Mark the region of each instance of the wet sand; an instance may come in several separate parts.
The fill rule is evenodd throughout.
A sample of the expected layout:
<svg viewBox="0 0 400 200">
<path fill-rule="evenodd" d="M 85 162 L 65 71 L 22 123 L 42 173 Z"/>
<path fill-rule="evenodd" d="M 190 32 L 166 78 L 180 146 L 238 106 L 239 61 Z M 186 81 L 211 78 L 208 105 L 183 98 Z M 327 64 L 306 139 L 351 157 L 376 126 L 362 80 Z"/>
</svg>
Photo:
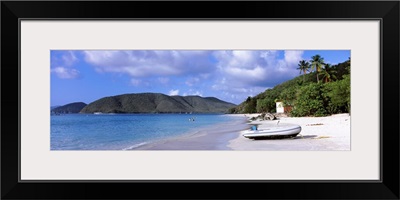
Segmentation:
<svg viewBox="0 0 400 200">
<path fill-rule="evenodd" d="M 248 122 L 246 117 L 238 115 L 235 115 L 237 119 L 233 121 L 219 124 L 214 126 L 206 127 L 195 132 L 190 133 L 184 136 L 177 137 L 148 144 L 136 148 L 133 150 L 231 150 L 228 146 L 229 142 L 230 141 L 236 138 L 238 133 L 243 130 L 247 129 L 251 126 L 246 122 Z"/>
</svg>

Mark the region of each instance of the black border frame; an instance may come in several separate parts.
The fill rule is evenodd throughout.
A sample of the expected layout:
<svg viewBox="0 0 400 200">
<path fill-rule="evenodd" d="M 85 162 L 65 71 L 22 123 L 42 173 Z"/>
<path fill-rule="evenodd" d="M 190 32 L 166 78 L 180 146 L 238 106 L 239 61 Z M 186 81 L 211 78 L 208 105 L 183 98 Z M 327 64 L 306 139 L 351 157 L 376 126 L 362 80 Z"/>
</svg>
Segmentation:
<svg viewBox="0 0 400 200">
<path fill-rule="evenodd" d="M 399 199 L 399 54 L 399 13 L 400 3 L 396 1 L 354 1 L 350 2 L 338 1 L 260 1 L 248 2 L 232 1 L 210 2 L 206 1 L 200 2 L 181 1 L 169 2 L 164 1 L 156 2 L 122 1 L 118 2 L 98 1 L 79 2 L 75 1 L 1 1 L 1 88 L 2 92 L 1 105 L 1 110 L 8 115 L 2 115 L 1 122 L 1 198 L 8 199 L 129 199 L 169 198 L 176 199 L 212 198 L 245 199 L 263 198 L 274 199 Z M 330 182 L 308 181 L 178 181 L 107 182 L 85 181 L 33 182 L 19 182 L 19 152 L 20 112 L 19 41 L 19 19 L 168 19 L 183 20 L 187 19 L 216 20 L 222 20 L 304 19 L 311 20 L 328 19 L 342 20 L 357 19 L 381 19 L 381 94 L 380 98 L 381 106 L 381 173 L 382 181 Z M 8 74 L 18 75 L 18 84 L 9 84 L 16 82 L 16 78 Z M 162 11 L 153 12 L 155 7 L 162 8 Z M 147 193 L 148 190 L 163 191 Z M 18 114 L 14 111 L 18 106 Z"/>
</svg>

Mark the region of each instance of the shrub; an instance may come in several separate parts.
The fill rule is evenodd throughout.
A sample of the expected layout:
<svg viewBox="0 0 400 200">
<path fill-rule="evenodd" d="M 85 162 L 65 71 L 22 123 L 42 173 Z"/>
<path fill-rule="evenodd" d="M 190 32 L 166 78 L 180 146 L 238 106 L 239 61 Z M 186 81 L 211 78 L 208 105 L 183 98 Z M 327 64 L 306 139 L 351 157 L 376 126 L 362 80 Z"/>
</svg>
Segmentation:
<svg viewBox="0 0 400 200">
<path fill-rule="evenodd" d="M 328 97 L 330 101 L 329 104 L 331 110 L 332 108 L 333 113 L 344 112 L 349 112 L 350 110 L 350 76 L 348 75 L 343 75 L 343 79 L 339 81 L 329 83 L 325 85 L 325 92 L 327 99 Z"/>
<path fill-rule="evenodd" d="M 303 116 L 308 116 L 312 115 L 317 116 L 324 116 L 328 113 L 327 112 L 325 108 L 326 100 L 323 95 L 323 84 L 321 83 L 312 83 L 307 85 L 300 88 L 297 94 L 297 98 L 294 104 L 294 108 L 291 113 L 291 115 L 298 117 Z"/>
<path fill-rule="evenodd" d="M 246 103 L 244 107 L 244 113 L 254 113 L 258 110 L 256 110 L 257 99 L 255 98 L 248 97 L 248 100 L 247 98 Z"/>
</svg>

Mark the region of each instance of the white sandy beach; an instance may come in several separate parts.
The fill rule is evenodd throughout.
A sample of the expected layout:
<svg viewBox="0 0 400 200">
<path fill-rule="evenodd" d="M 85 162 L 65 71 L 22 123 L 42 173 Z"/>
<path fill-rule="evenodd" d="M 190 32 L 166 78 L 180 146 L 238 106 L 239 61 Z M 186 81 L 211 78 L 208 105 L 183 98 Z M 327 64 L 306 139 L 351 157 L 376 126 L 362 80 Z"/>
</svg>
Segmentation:
<svg viewBox="0 0 400 200">
<path fill-rule="evenodd" d="M 234 116 L 239 117 L 237 121 L 206 128 L 186 136 L 166 140 L 136 148 L 135 150 L 229 150 L 250 151 L 254 150 L 291 151 L 311 151 L 350 150 L 350 116 L 347 114 L 341 114 L 324 117 L 301 117 L 297 118 L 287 117 L 282 117 L 272 121 L 254 121 L 249 123 L 248 119 L 259 114 L 239 114 Z M 242 136 L 242 130 L 248 130 L 254 122 L 261 128 L 267 126 L 275 125 L 279 121 L 280 124 L 296 124 L 301 126 L 302 130 L 297 137 L 284 139 L 274 139 L 256 140 L 248 139 Z"/>
<path fill-rule="evenodd" d="M 234 150 L 272 150 L 295 151 L 301 151 L 316 150 L 320 151 L 333 150 L 350 150 L 350 116 L 347 114 L 339 114 L 326 117 L 300 117 L 298 118 L 284 117 L 271 121 L 255 121 L 251 123 L 260 124 L 259 128 L 265 126 L 274 125 L 279 121 L 279 123 L 297 124 L 301 126 L 302 130 L 298 136 L 294 138 L 267 140 L 254 140 L 245 138 L 239 133 L 237 137 L 229 142 L 228 147 Z M 247 115 L 248 117 L 257 116 L 255 113 L 251 115 Z"/>
</svg>

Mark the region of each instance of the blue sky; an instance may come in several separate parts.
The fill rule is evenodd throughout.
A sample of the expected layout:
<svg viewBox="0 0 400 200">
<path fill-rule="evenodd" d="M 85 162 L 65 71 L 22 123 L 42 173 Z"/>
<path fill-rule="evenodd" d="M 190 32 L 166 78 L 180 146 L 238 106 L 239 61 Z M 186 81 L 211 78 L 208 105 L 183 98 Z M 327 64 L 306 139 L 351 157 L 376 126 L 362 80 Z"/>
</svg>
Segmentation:
<svg viewBox="0 0 400 200">
<path fill-rule="evenodd" d="M 248 50 L 206 51 L 160 50 L 106 51 L 92 50 L 88 51 L 74 50 L 52 50 L 50 63 L 51 85 L 51 106 L 62 105 L 74 102 L 81 102 L 90 103 L 102 97 L 131 93 L 139 93 L 148 92 L 161 93 L 169 95 L 197 95 L 205 97 L 213 96 L 222 100 L 238 104 L 242 102 L 249 96 L 254 96 L 276 85 L 299 75 L 298 64 L 300 60 L 309 60 L 313 56 L 317 54 L 321 55 L 327 63 L 335 64 L 346 61 L 350 56 L 350 50 L 307 50 L 303 51 L 297 50 L 264 50 Z"/>
</svg>

